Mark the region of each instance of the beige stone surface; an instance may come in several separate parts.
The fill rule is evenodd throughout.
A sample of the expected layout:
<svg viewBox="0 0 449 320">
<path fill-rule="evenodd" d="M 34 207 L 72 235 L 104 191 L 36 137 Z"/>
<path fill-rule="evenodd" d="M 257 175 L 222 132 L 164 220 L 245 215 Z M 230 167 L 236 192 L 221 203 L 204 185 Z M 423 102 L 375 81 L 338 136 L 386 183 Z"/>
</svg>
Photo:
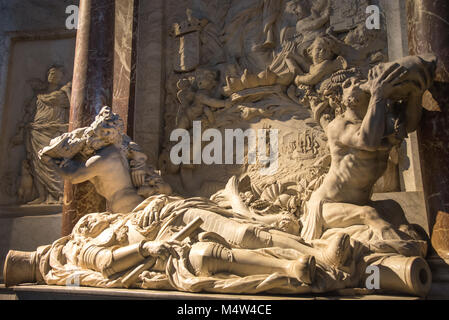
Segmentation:
<svg viewBox="0 0 449 320">
<path fill-rule="evenodd" d="M 379 295 L 365 295 L 361 294 L 357 295 L 337 296 L 317 296 L 301 297 L 268 295 L 230 295 L 216 294 L 194 293 L 196 294 L 177 292 L 173 291 L 124 289 L 108 289 L 96 288 L 74 287 L 42 286 L 19 286 L 8 289 L 4 296 L 9 300 L 24 299 L 59 299 L 57 298 L 66 299 L 131 299 L 135 300 L 146 299 L 151 300 L 155 299 L 168 300 L 182 300 L 186 301 L 191 300 L 264 300 L 268 301 L 273 300 L 293 301 L 330 300 L 418 300 L 419 298 L 407 296 Z M 2 284 L 0 286 L 0 292 L 5 290 Z M 2 298 L 0 293 L 0 299 Z"/>
<path fill-rule="evenodd" d="M 163 73 L 164 65 L 165 61 L 164 56 L 164 44 L 163 35 L 167 33 L 167 29 L 164 30 L 163 18 L 165 4 L 165 0 L 156 0 L 154 1 L 146 1 L 140 2 L 139 15 L 139 27 L 136 75 L 137 78 L 135 104 L 135 121 L 134 134 L 135 140 L 143 149 L 148 156 L 149 163 L 153 165 L 157 165 L 159 156 L 157 151 L 160 147 L 159 143 L 161 139 L 160 135 L 162 124 L 161 122 L 164 102 Z"/>
<path fill-rule="evenodd" d="M 449 213 L 439 211 L 437 215 L 435 224 L 433 228 L 431 240 L 432 240 L 432 245 L 442 259 L 449 259 Z"/>
<path fill-rule="evenodd" d="M 421 192 L 392 192 L 388 193 L 378 193 L 373 194 L 372 199 L 374 201 L 380 201 L 384 203 L 385 209 L 387 212 L 389 206 L 399 205 L 403 211 L 405 217 L 410 224 L 417 224 L 424 229 L 427 234 L 429 234 L 429 224 L 426 212 L 426 208 L 424 198 L 424 194 Z"/>
<path fill-rule="evenodd" d="M 0 253 L 1 277 L 3 280 L 3 266 L 8 250 L 15 250 L 30 251 L 34 250 L 39 246 L 50 243 L 59 238 L 61 231 L 61 214 L 52 214 L 54 215 L 38 216 L 40 215 L 16 218 L 11 217 L 7 218 L 0 217 Z"/>
</svg>

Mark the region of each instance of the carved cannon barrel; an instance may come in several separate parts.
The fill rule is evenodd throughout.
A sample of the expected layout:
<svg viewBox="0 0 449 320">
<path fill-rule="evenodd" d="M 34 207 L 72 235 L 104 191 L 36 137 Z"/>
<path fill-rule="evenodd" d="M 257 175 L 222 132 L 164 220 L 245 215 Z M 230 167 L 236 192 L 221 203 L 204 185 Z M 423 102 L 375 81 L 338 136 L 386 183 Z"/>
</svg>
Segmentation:
<svg viewBox="0 0 449 320">
<path fill-rule="evenodd" d="M 432 275 L 429 267 L 426 261 L 420 257 L 413 257 L 393 256 L 382 259 L 379 264 L 375 264 L 379 267 L 380 275 L 380 289 L 385 290 L 399 292 L 423 297 L 427 295 L 430 290 L 432 282 Z"/>
<path fill-rule="evenodd" d="M 5 261 L 3 274 L 4 278 L 5 286 L 9 287 L 24 283 L 36 283 L 40 279 L 39 274 L 36 258 L 37 258 L 37 252 L 26 252 L 20 251 L 10 250 L 7 256 Z"/>
</svg>

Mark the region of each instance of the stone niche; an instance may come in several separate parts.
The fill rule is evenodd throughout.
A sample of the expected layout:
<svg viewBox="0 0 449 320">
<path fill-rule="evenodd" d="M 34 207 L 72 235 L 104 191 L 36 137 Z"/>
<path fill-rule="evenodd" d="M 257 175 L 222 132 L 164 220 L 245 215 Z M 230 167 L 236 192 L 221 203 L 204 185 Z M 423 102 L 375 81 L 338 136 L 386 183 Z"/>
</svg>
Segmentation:
<svg viewBox="0 0 449 320">
<path fill-rule="evenodd" d="M 64 32 L 60 34 L 20 34 L 15 33 L 11 39 L 9 68 L 7 79 L 7 88 L 2 118 L 0 146 L 1 150 L 0 164 L 0 206 L 27 205 L 40 196 L 36 187 L 36 171 L 41 170 L 35 167 L 33 148 L 31 135 L 30 130 L 40 131 L 44 135 L 39 138 L 45 141 L 58 135 L 59 130 L 63 132 L 67 130 L 69 108 L 70 84 L 72 76 L 75 42 L 74 34 Z M 51 121 L 49 115 L 41 116 L 47 120 L 37 119 L 36 109 L 41 100 L 44 104 L 54 104 L 60 106 L 64 115 L 60 122 L 50 124 L 55 128 L 60 125 L 59 129 L 54 130 L 54 135 L 45 123 Z M 55 87 L 51 88 L 48 82 L 49 72 L 53 67 L 63 70 Z M 61 203 L 60 199 L 47 200 L 34 202 L 38 204 L 48 204 L 57 205 Z M 48 94 L 62 89 L 64 93 L 52 96 Z M 43 95 L 42 99 L 36 99 L 38 95 Z"/>
<path fill-rule="evenodd" d="M 74 34 L 68 34 L 64 32 L 60 35 L 52 33 L 51 35 L 33 34 L 28 33 L 15 33 L 11 37 L 11 43 L 9 50 L 10 62 L 8 68 L 5 102 L 2 110 L 0 144 L 0 220 L 1 224 L 0 233 L 0 265 L 3 265 L 5 255 L 9 249 L 30 250 L 38 246 L 56 240 L 60 234 L 61 226 L 61 214 L 62 209 L 60 201 L 56 201 L 51 204 L 45 202 L 34 205 L 27 204 L 38 197 L 33 181 L 33 175 L 28 176 L 28 186 L 24 177 L 24 164 L 27 160 L 27 136 L 18 127 L 22 125 L 29 126 L 35 113 L 28 115 L 28 121 L 24 121 L 27 111 L 33 111 L 36 106 L 35 98 L 37 92 L 45 92 L 48 69 L 52 66 L 60 66 L 64 68 L 64 75 L 58 89 L 70 81 L 72 76 L 75 41 Z M 25 198 L 19 197 L 22 191 L 29 192 Z M 20 192 L 21 184 L 25 184 Z"/>
<path fill-rule="evenodd" d="M 65 0 L 54 1 L 50 0 L 31 1 L 13 0 L 0 0 L 1 15 L 0 30 L 0 182 L 0 265 L 3 265 L 5 256 L 10 249 L 23 250 L 31 250 L 41 245 L 52 242 L 60 236 L 62 207 L 60 203 L 53 204 L 27 205 L 36 194 L 33 186 L 27 190 L 32 194 L 23 201 L 19 201 L 18 192 L 23 174 L 22 165 L 27 156 L 25 143 L 25 139 L 13 141 L 17 136 L 21 124 L 27 125 L 30 121 L 25 121 L 26 111 L 37 94 L 43 94 L 47 86 L 47 72 L 50 67 L 56 65 L 64 67 L 65 74 L 58 89 L 71 81 L 75 48 L 75 31 L 65 29 L 65 22 L 67 18 L 66 7 L 70 5 L 78 5 L 79 1 Z M 0 270 L 0 279 L 4 271 Z"/>
</svg>

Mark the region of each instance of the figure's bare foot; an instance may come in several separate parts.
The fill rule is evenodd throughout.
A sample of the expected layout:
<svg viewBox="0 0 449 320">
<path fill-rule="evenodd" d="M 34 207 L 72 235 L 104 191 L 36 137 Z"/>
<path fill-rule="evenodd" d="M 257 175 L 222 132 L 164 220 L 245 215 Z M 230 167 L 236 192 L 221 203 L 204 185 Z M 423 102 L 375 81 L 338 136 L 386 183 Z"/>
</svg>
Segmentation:
<svg viewBox="0 0 449 320">
<path fill-rule="evenodd" d="M 299 281 L 306 284 L 311 284 L 314 282 L 316 271 L 316 261 L 314 257 L 310 255 L 304 255 L 296 261 L 291 264 L 289 273 L 293 276 Z"/>
<path fill-rule="evenodd" d="M 350 236 L 345 233 L 341 233 L 331 240 L 328 246 L 325 250 L 321 251 L 318 259 L 328 265 L 338 268 L 344 265 L 350 251 Z"/>
</svg>

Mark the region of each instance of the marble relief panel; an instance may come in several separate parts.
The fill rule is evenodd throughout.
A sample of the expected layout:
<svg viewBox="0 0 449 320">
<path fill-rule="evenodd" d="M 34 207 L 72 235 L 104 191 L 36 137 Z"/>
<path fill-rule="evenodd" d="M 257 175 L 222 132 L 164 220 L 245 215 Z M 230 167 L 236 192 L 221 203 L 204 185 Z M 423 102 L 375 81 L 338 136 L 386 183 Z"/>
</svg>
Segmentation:
<svg viewBox="0 0 449 320">
<path fill-rule="evenodd" d="M 67 131 L 68 123 L 75 42 L 75 37 L 63 39 L 43 40 L 12 41 L 5 104 L 3 109 L 0 144 L 1 152 L 0 161 L 1 165 L 0 172 L 1 179 L 0 188 L 0 204 L 5 205 L 28 204 L 59 204 L 62 200 L 62 180 L 49 169 L 40 163 L 36 153 L 53 138 Z"/>
<path fill-rule="evenodd" d="M 231 176 L 249 176 L 253 184 L 263 188 L 280 179 L 306 188 L 309 184 L 313 191 L 314 182 L 327 172 L 326 164 L 329 153 L 322 123 L 323 119 L 331 120 L 339 110 L 333 107 L 339 102 L 329 93 L 345 80 L 357 74 L 366 75 L 370 67 L 379 62 L 387 61 L 386 29 L 366 30 L 365 23 L 367 15 L 363 9 L 369 1 L 361 1 L 357 8 L 349 8 L 346 3 L 334 1 L 283 1 L 261 0 L 239 1 L 165 1 L 163 9 L 165 13 L 165 37 L 160 43 L 165 46 L 162 62 L 166 69 L 161 79 L 165 85 L 161 92 L 161 122 L 160 151 L 158 165 L 177 192 L 184 195 L 199 195 L 208 197 L 223 187 Z M 173 130 L 181 128 L 188 130 L 193 138 L 193 121 L 201 121 L 201 132 L 211 128 L 219 130 L 224 137 L 226 129 L 279 129 L 279 168 L 272 177 L 262 177 L 258 174 L 259 164 L 238 164 L 232 165 L 217 163 L 213 165 L 196 164 L 176 166 L 170 159 L 170 151 L 175 143 L 169 139 Z M 397 156 L 394 150 L 390 159 L 388 172 L 375 187 L 376 192 L 398 191 Z M 315 57 L 317 50 L 323 50 L 325 58 Z"/>
</svg>

